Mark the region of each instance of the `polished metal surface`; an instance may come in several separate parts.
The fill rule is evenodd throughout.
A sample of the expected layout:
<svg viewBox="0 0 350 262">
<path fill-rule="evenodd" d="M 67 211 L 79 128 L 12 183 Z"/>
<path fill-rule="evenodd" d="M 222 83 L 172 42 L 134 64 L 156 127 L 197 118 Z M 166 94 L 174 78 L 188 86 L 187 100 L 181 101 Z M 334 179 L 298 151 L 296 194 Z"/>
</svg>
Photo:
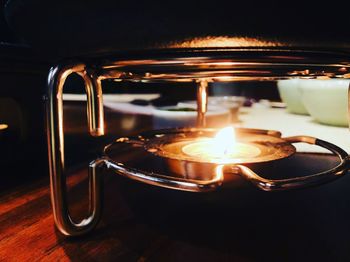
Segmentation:
<svg viewBox="0 0 350 262">
<path fill-rule="evenodd" d="M 100 82 L 93 78 L 87 72 L 84 64 L 76 63 L 63 65 L 52 68 L 49 74 L 48 81 L 48 95 L 46 103 L 47 109 L 47 131 L 49 163 L 50 175 L 51 199 L 55 222 L 57 227 L 63 234 L 72 236 L 82 234 L 87 232 L 93 228 L 99 220 L 101 207 L 101 187 L 100 178 L 101 174 L 98 170 L 104 162 L 98 161 L 91 165 L 89 171 L 90 208 L 88 217 L 78 223 L 74 222 L 69 214 L 68 207 L 65 168 L 64 138 L 63 121 L 63 103 L 62 98 L 64 82 L 69 75 L 73 73 L 78 73 L 84 79 L 87 96 L 87 113 L 90 135 L 97 136 L 103 135 L 104 130 L 102 92 Z"/>
<path fill-rule="evenodd" d="M 205 80 L 219 82 L 238 81 L 269 80 L 267 81 L 296 77 L 308 78 L 325 77 L 335 77 L 350 78 L 350 62 L 348 53 L 325 51 L 304 50 L 287 48 L 198 48 L 196 49 L 178 49 L 149 51 L 146 56 L 142 53 L 130 53 L 128 57 L 123 56 L 111 58 L 111 57 L 96 60 L 92 58 L 88 63 L 97 66 L 97 72 L 102 78 L 136 82 L 161 82 L 163 81 L 188 82 Z"/>
<path fill-rule="evenodd" d="M 329 170 L 316 174 L 288 179 L 278 180 L 267 179 L 260 176 L 247 167 L 245 163 L 231 163 L 227 164 L 203 163 L 197 163 L 196 168 L 192 165 L 191 169 L 194 169 L 200 172 L 199 166 L 206 164 L 205 169 L 209 168 L 208 164 L 212 165 L 214 173 L 211 180 L 199 179 L 187 179 L 164 175 L 153 172 L 149 172 L 129 167 L 121 163 L 115 162 L 108 156 L 113 153 L 113 145 L 116 143 L 134 143 L 132 139 L 123 138 L 112 144 L 107 146 L 104 151 L 105 153 L 103 160 L 106 161 L 107 168 L 113 171 L 117 174 L 142 182 L 149 184 L 178 190 L 198 192 L 204 192 L 214 190 L 223 184 L 223 175 L 231 174 L 238 175 L 247 180 L 257 187 L 265 191 L 272 191 L 301 188 L 324 183 L 340 177 L 346 174 L 350 166 L 350 160 L 348 155 L 345 151 L 331 143 L 307 136 L 296 136 L 294 137 L 288 137 L 278 140 L 279 145 L 283 140 L 287 143 L 306 143 L 322 147 L 328 150 L 338 157 L 340 161 L 337 166 Z M 137 141 L 138 145 L 143 147 L 146 152 L 147 146 L 141 144 L 150 138 L 142 137 Z M 287 147 L 287 153 L 282 156 L 287 158 L 292 153 Z M 266 135 L 270 132 L 267 130 L 261 130 L 260 133 Z M 178 165 L 183 165 L 188 160 L 181 160 Z M 177 128 L 172 132 L 180 132 Z M 249 129 L 245 129 L 244 132 L 249 133 Z M 194 163 L 194 160 L 188 161 L 190 164 Z M 272 162 L 279 158 L 270 159 Z M 259 130 L 252 130 L 259 134 Z M 200 129 L 202 133 L 206 129 Z M 264 162 L 263 158 L 259 160 Z M 196 132 L 195 128 L 192 132 Z M 277 137 L 270 136 L 275 139 Z"/>
<path fill-rule="evenodd" d="M 206 122 L 205 115 L 207 111 L 208 103 L 208 81 L 205 79 L 203 79 L 197 82 L 197 127 L 204 127 L 206 126 Z"/>
<path fill-rule="evenodd" d="M 275 191 L 282 190 L 303 188 L 321 184 L 325 183 L 338 178 L 346 174 L 350 167 L 350 160 L 349 156 L 345 151 L 331 143 L 318 139 L 312 137 L 304 136 L 297 136 L 293 137 L 283 138 L 291 143 L 306 143 L 319 146 L 324 148 L 330 151 L 339 158 L 340 162 L 337 166 L 333 168 L 323 172 L 302 177 L 297 177 L 288 179 L 274 180 L 262 178 L 253 171 L 244 165 L 240 165 L 232 166 L 232 171 L 240 175 L 252 183 L 259 188 L 265 191 Z"/>
<path fill-rule="evenodd" d="M 279 48 L 205 48 L 183 49 L 150 50 L 141 53 L 137 52 L 105 57 L 92 57 L 84 59 L 84 62 L 67 62 L 52 68 L 48 78 L 47 113 L 47 131 L 49 162 L 50 166 L 51 198 L 55 222 L 58 229 L 65 235 L 74 236 L 83 234 L 92 230 L 99 221 L 102 206 L 101 191 L 101 178 L 104 169 L 109 169 L 120 175 L 149 184 L 180 190 L 200 192 L 213 190 L 221 185 L 223 180 L 224 166 L 219 164 L 215 169 L 213 179 L 204 181 L 187 179 L 171 178 L 163 175 L 130 168 L 121 163 L 117 163 L 106 157 L 94 161 L 90 166 L 89 178 L 90 190 L 90 208 L 88 217 L 78 223 L 74 222 L 68 211 L 65 166 L 62 93 L 65 80 L 70 74 L 75 73 L 79 75 L 84 79 L 87 97 L 87 112 L 89 131 L 92 136 L 99 136 L 104 134 L 104 126 L 101 82 L 105 80 L 143 82 L 160 82 L 164 81 L 187 82 L 199 82 L 199 119 L 203 116 L 206 110 L 206 91 L 208 82 L 252 81 L 274 80 L 290 78 L 350 78 L 350 61 L 348 53 Z M 329 143 L 316 139 L 306 137 L 286 138 L 289 143 L 304 142 L 321 146 L 328 149 L 340 158 L 341 163 L 335 168 L 315 175 L 287 180 L 267 180 L 260 177 L 244 165 L 236 165 L 231 169 L 231 173 L 239 174 L 260 188 L 267 191 L 297 188 L 322 183 L 338 177 L 345 174 L 349 167 L 348 155 L 341 149 Z M 275 131 L 268 131 L 269 135 L 280 137 L 280 133 Z M 198 122 L 203 125 L 203 121 Z"/>
<path fill-rule="evenodd" d="M 224 176 L 224 170 L 223 172 L 224 165 L 217 165 L 214 169 L 213 175 L 211 180 L 197 180 L 177 178 L 171 178 L 168 176 L 160 174 L 153 172 L 147 172 L 129 167 L 121 163 L 117 163 L 108 158 L 104 158 L 107 168 L 113 171 L 117 174 L 141 182 L 152 185 L 173 189 L 184 191 L 197 192 L 205 192 L 212 191 L 221 186 Z"/>
</svg>

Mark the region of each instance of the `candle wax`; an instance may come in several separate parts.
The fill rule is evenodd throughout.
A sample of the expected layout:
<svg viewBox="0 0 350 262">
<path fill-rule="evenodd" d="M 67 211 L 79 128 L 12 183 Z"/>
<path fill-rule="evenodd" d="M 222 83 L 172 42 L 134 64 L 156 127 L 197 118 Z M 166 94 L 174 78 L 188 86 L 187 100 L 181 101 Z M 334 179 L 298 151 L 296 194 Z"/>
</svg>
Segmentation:
<svg viewBox="0 0 350 262">
<path fill-rule="evenodd" d="M 224 149 L 221 152 L 217 150 L 217 146 L 212 139 L 206 139 L 208 140 L 194 142 L 184 146 L 182 150 L 184 154 L 194 157 L 210 159 L 216 158 L 223 159 L 234 159 L 249 158 L 253 158 L 257 156 L 261 153 L 260 149 L 255 146 L 250 144 L 240 143 L 235 143 L 231 146 L 234 146 L 228 150 Z"/>
</svg>

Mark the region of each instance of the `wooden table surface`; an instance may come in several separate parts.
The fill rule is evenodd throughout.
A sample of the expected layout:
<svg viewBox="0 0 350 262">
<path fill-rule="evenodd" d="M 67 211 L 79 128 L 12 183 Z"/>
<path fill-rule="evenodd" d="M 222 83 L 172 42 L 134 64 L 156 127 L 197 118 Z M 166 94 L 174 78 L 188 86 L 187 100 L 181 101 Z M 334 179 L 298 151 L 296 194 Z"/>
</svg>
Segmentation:
<svg viewBox="0 0 350 262">
<path fill-rule="evenodd" d="M 273 193 L 262 192 L 243 182 L 238 186 L 206 194 L 185 193 L 143 185 L 106 173 L 104 196 L 105 207 L 102 220 L 94 231 L 87 235 L 76 238 L 68 238 L 63 236 L 55 229 L 50 205 L 48 177 L 13 188 L 0 194 L 0 261 L 186 261 L 349 261 L 350 254 L 350 175 L 326 185 L 304 190 Z M 85 168 L 78 168 L 71 171 L 68 181 L 70 189 L 70 200 L 74 217 L 82 217 L 87 206 L 86 199 L 87 189 Z M 324 163 L 328 160 L 321 157 L 320 161 Z"/>
</svg>

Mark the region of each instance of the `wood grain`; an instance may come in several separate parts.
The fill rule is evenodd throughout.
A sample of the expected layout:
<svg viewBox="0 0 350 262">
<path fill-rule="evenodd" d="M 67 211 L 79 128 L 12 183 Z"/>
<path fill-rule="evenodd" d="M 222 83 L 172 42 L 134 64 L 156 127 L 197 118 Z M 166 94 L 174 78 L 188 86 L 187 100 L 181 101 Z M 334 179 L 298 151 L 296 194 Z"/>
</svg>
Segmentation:
<svg viewBox="0 0 350 262">
<path fill-rule="evenodd" d="M 102 220 L 94 231 L 87 235 L 75 238 L 63 237 L 55 228 L 50 205 L 48 177 L 1 193 L 0 198 L 0 261 L 268 261 L 343 261 L 350 259 L 350 222 L 350 177 L 345 177 L 330 184 L 306 190 L 275 193 L 260 192 L 242 181 L 239 187 L 223 189 L 217 192 L 206 194 L 185 193 L 161 189 L 128 181 L 111 174 L 105 174 L 104 194 L 105 206 Z M 71 172 L 68 179 L 71 208 L 74 218 L 82 217 L 87 207 L 86 198 L 87 188 L 85 166 Z M 318 159 L 323 162 L 333 162 L 324 156 Z M 319 169 L 319 163 L 313 164 Z"/>
</svg>

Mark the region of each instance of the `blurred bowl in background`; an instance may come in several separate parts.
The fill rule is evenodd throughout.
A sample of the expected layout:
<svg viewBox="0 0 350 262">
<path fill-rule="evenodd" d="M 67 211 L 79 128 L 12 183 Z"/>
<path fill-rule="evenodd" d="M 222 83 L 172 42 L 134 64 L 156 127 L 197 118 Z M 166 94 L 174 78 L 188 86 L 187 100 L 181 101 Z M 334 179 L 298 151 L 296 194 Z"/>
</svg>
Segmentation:
<svg viewBox="0 0 350 262">
<path fill-rule="evenodd" d="M 181 127 L 192 127 L 196 126 L 197 114 L 196 106 L 187 104 L 188 105 L 184 105 L 180 103 L 175 106 L 171 106 L 161 107 L 153 109 L 153 127 L 156 129 L 168 128 Z M 221 107 L 213 106 L 209 105 L 208 110 L 206 114 L 206 127 L 223 127 L 229 125 L 231 119 L 229 110 L 225 108 Z"/>
<path fill-rule="evenodd" d="M 246 99 L 246 97 L 242 96 L 211 96 L 209 97 L 208 98 L 208 103 L 214 105 L 222 104 L 225 105 L 237 104 L 241 107 L 244 103 Z"/>
<path fill-rule="evenodd" d="M 300 80 L 299 86 L 302 94 L 302 101 L 310 114 L 317 122 L 328 125 L 339 126 L 348 126 L 348 91 L 350 80 L 338 79 L 308 79 L 306 80 Z"/>
<path fill-rule="evenodd" d="M 309 113 L 303 103 L 301 97 L 301 92 L 299 87 L 300 83 L 300 79 L 289 79 L 287 80 L 279 80 L 277 83 L 279 93 L 283 102 L 286 103 L 287 109 L 288 112 L 296 114 L 308 115 Z"/>
</svg>

